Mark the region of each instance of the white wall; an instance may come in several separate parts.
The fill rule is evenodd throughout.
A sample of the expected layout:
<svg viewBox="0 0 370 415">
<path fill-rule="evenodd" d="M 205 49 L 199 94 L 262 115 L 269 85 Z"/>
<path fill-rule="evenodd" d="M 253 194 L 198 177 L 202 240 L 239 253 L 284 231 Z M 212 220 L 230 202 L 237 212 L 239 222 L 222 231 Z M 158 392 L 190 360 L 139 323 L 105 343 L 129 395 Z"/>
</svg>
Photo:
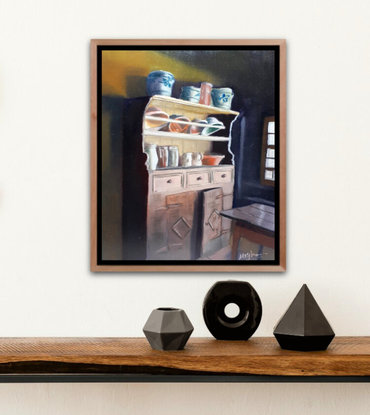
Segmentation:
<svg viewBox="0 0 370 415">
<path fill-rule="evenodd" d="M 277 320 L 304 282 L 308 284 L 338 335 L 370 335 L 369 293 L 370 246 L 369 193 L 370 169 L 369 110 L 370 82 L 370 4 L 363 1 L 267 1 L 201 2 L 194 0 L 176 3 L 170 0 L 125 2 L 121 0 L 88 1 L 0 0 L 0 336 L 138 336 L 149 312 L 155 307 L 170 305 L 185 308 L 195 327 L 194 336 L 208 336 L 201 314 L 202 299 L 211 284 L 220 279 L 235 278 L 250 281 L 261 295 L 265 311 L 257 335 L 268 336 Z M 89 38 L 126 38 L 125 37 L 286 38 L 288 47 L 288 271 L 284 274 L 187 275 L 91 274 L 88 270 L 89 158 Z M 360 384 L 307 385 L 303 384 L 167 385 L 136 384 L 52 385 L 0 385 L 0 407 L 1 414 L 173 414 L 243 414 L 247 411 L 259 414 L 366 414 L 370 408 L 370 385 Z M 225 4 L 232 6 L 229 14 L 225 10 Z"/>
</svg>

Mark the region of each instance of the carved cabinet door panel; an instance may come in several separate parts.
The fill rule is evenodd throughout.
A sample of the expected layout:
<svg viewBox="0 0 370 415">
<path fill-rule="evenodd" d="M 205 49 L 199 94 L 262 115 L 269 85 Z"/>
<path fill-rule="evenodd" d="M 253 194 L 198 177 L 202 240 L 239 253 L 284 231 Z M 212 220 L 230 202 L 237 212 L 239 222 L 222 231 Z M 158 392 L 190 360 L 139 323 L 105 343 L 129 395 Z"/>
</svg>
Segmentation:
<svg viewBox="0 0 370 415">
<path fill-rule="evenodd" d="M 209 255 L 221 249 L 221 239 L 220 237 L 222 233 L 222 218 L 220 214 L 223 208 L 223 192 L 222 188 L 215 188 L 213 189 L 203 191 L 203 214 L 201 254 L 203 256 Z"/>
<path fill-rule="evenodd" d="M 161 194 L 154 194 L 149 200 L 147 220 L 147 259 L 162 259 L 161 257 L 168 252 L 167 233 L 167 209 L 165 196 Z"/>
<path fill-rule="evenodd" d="M 170 195 L 166 197 L 167 212 L 168 218 L 168 248 L 172 259 L 191 259 L 191 249 L 192 233 L 194 222 L 194 205 L 197 192 L 185 192 L 185 193 Z"/>
<path fill-rule="evenodd" d="M 222 216 L 222 237 L 224 241 L 224 245 L 228 244 L 229 242 L 230 235 L 231 231 L 232 220 Z M 232 209 L 233 205 L 233 194 L 225 194 L 225 192 L 224 191 L 223 197 L 223 201 L 222 210 L 227 210 Z"/>
<path fill-rule="evenodd" d="M 159 260 L 187 260 L 192 259 L 192 249 L 191 244 L 193 232 L 194 216 L 194 206 L 197 192 L 185 192 L 178 194 L 173 194 L 165 196 L 155 206 L 151 206 L 149 210 L 150 212 L 148 219 L 148 259 Z"/>
</svg>

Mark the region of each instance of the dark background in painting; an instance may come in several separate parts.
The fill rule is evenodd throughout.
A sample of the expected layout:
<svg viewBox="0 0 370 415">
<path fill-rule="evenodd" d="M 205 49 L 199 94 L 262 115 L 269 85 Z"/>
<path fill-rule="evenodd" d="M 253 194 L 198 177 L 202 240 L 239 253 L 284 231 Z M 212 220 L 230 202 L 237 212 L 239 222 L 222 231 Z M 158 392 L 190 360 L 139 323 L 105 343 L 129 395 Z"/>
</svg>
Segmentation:
<svg viewBox="0 0 370 415">
<path fill-rule="evenodd" d="M 102 259 L 119 259 L 121 255 L 121 239 L 120 232 L 122 221 L 121 215 L 122 203 L 122 175 L 120 162 L 122 151 L 122 111 L 125 100 L 145 95 L 146 85 L 146 75 L 152 70 L 162 69 L 174 73 L 176 80 L 173 88 L 172 97 L 179 97 L 182 85 L 198 85 L 203 81 L 211 82 L 216 87 L 231 87 L 235 94 L 231 109 L 241 112 L 238 118 L 233 125 L 231 150 L 234 154 L 235 170 L 234 207 L 246 205 L 255 201 L 262 201 L 268 204 L 274 204 L 275 190 L 273 186 L 262 185 L 260 175 L 263 126 L 264 117 L 275 115 L 274 100 L 274 73 L 275 67 L 274 52 L 266 50 L 222 51 L 188 50 L 190 51 L 156 51 L 157 61 L 151 65 L 151 61 L 145 63 L 146 68 L 141 68 L 142 76 L 131 70 L 126 72 L 126 90 L 121 94 L 105 92 L 103 87 L 102 106 L 103 113 L 102 124 L 102 245 Z M 189 79 L 189 73 L 178 68 L 181 63 L 209 75 L 207 79 L 198 79 L 196 75 Z M 104 79 L 104 58 L 103 60 L 103 81 Z M 116 51 L 124 54 L 126 51 Z"/>
<path fill-rule="evenodd" d="M 213 73 L 221 80 L 221 84 L 213 86 L 218 87 L 228 86 L 232 88 L 235 93 L 231 109 L 241 112 L 233 126 L 232 135 L 232 145 L 231 149 L 235 157 L 235 184 L 234 203 L 235 207 L 246 205 L 252 200 L 262 200 L 274 203 L 274 187 L 261 185 L 260 168 L 262 144 L 263 120 L 265 116 L 274 116 L 274 52 L 270 51 L 167 51 L 163 54 L 168 54 L 177 59 L 191 62 L 198 67 Z M 177 78 L 173 90 L 173 96 L 178 97 L 182 86 L 190 83 Z"/>
</svg>

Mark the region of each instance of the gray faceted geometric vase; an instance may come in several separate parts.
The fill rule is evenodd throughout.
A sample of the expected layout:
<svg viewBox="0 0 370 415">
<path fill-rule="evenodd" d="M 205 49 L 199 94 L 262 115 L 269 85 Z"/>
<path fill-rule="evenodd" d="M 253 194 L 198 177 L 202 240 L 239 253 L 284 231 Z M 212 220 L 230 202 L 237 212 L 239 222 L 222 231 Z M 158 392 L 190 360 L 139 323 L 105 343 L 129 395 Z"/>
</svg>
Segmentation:
<svg viewBox="0 0 370 415">
<path fill-rule="evenodd" d="M 159 308 L 152 311 L 143 329 L 143 331 L 151 347 L 156 350 L 180 350 L 184 348 L 194 328 L 183 309 L 173 308 Z"/>
<path fill-rule="evenodd" d="M 278 322 L 273 333 L 282 349 L 302 351 L 312 351 L 325 350 L 329 345 L 335 336 L 334 332 L 306 284 L 304 284 L 291 304 L 288 309 Z"/>
</svg>

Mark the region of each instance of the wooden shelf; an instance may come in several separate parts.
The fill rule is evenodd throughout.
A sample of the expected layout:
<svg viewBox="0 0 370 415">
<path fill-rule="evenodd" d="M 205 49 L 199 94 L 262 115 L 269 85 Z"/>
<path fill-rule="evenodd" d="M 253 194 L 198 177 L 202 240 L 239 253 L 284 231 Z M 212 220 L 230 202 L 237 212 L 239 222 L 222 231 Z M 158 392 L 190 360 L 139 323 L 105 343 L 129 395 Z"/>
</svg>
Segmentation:
<svg viewBox="0 0 370 415">
<path fill-rule="evenodd" d="M 194 338 L 190 339 L 185 350 L 169 352 L 154 351 L 150 347 L 145 338 L 0 338 L 0 382 L 151 382 L 162 381 L 201 382 L 223 382 L 298 381 L 302 382 L 328 381 L 347 381 L 370 382 L 370 337 L 336 337 L 326 352 L 300 352 L 281 350 L 274 338 L 263 338 L 255 337 L 246 342 L 219 341 L 208 338 Z"/>
<path fill-rule="evenodd" d="M 184 121 L 176 119 L 167 118 L 163 118 L 152 116 L 150 116 L 146 115 L 145 117 L 144 115 L 144 120 L 158 121 L 162 121 L 162 124 L 166 124 L 171 123 L 181 124 L 189 126 L 196 126 L 204 128 L 207 127 L 212 127 L 212 124 L 203 124 L 198 122 L 190 121 Z M 222 125 L 219 126 L 213 126 L 219 130 L 227 128 L 226 127 Z"/>
<path fill-rule="evenodd" d="M 222 168 L 220 169 L 229 168 L 233 168 L 233 164 L 220 164 L 218 165 L 210 165 L 190 166 L 184 166 L 170 167 L 158 168 L 154 170 L 151 171 L 151 173 L 160 172 L 168 172 L 180 170 L 195 170 L 210 169 L 214 169 L 216 170 Z"/>
<path fill-rule="evenodd" d="M 170 104 L 172 108 L 178 109 L 179 108 L 188 108 L 189 110 L 199 112 L 205 114 L 217 114 L 232 115 L 236 116 L 239 115 L 239 112 L 231 110 L 226 110 L 218 107 L 210 106 L 179 99 L 177 98 L 159 95 L 155 95 L 151 97 L 150 102 L 148 106 L 159 106 L 162 110 L 166 111 L 166 105 Z"/>
<path fill-rule="evenodd" d="M 153 136 L 167 138 L 174 138 L 186 140 L 202 141 L 225 142 L 229 141 L 229 137 L 218 136 L 206 135 L 199 135 L 184 133 L 176 133 L 161 131 L 149 130 L 147 129 L 143 131 L 143 136 Z"/>
</svg>

